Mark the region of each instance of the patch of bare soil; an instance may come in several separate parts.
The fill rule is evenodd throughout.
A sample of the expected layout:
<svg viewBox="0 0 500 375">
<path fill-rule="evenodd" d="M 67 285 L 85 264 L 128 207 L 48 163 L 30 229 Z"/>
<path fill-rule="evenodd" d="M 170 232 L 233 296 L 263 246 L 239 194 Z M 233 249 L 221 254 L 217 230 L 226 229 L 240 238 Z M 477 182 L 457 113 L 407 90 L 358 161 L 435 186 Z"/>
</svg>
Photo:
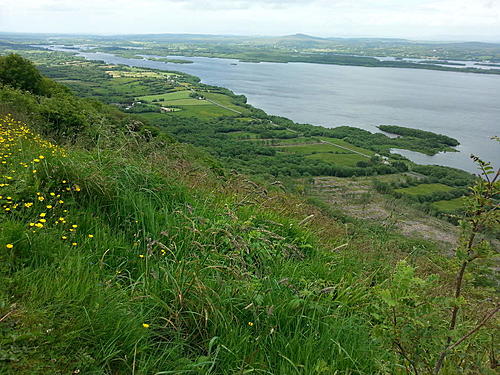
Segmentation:
<svg viewBox="0 0 500 375">
<path fill-rule="evenodd" d="M 458 239 L 458 229 L 452 224 L 440 219 L 433 217 L 406 205 L 401 201 L 394 198 L 390 198 L 376 192 L 370 179 L 364 178 L 351 178 L 319 177 L 314 179 L 314 183 L 312 187 L 312 193 L 338 209 L 353 217 L 371 220 L 386 226 L 392 227 L 406 235 L 435 241 L 440 243 L 446 248 L 450 249 L 455 246 Z"/>
</svg>

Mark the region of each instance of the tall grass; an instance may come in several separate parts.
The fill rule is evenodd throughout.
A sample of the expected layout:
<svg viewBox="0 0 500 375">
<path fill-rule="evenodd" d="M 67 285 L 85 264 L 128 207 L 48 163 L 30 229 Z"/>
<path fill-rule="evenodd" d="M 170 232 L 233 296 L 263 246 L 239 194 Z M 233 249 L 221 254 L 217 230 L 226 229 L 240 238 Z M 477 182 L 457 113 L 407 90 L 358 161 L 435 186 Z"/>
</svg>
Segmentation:
<svg viewBox="0 0 500 375">
<path fill-rule="evenodd" d="M 371 228 L 350 226 L 325 215 L 296 198 L 280 193 L 266 192 L 239 177 L 221 176 L 215 169 L 187 161 L 178 146 L 170 146 L 156 154 L 127 140 L 115 139 L 118 144 L 112 149 L 69 147 L 65 150 L 48 155 L 34 173 L 18 164 L 47 150 L 30 138 L 12 140 L 8 163 L 0 166 L 1 175 L 15 171 L 13 183 L 1 189 L 22 206 L 0 214 L 0 319 L 0 374 L 65 374 L 73 372 L 92 374 L 367 374 L 398 371 L 395 358 L 372 332 L 371 286 L 386 277 L 392 262 L 382 258 L 381 251 L 399 252 L 395 235 L 380 229 L 374 235 Z M 64 196 L 64 203 L 53 208 L 43 229 L 30 226 L 46 208 L 36 202 L 30 209 L 21 205 L 36 198 L 36 192 L 46 197 L 45 205 L 54 191 Z M 55 224 L 64 210 L 66 225 Z M 310 222 L 303 222 L 310 213 L 316 215 Z M 345 243 L 350 245 L 339 250 L 329 251 Z"/>
</svg>

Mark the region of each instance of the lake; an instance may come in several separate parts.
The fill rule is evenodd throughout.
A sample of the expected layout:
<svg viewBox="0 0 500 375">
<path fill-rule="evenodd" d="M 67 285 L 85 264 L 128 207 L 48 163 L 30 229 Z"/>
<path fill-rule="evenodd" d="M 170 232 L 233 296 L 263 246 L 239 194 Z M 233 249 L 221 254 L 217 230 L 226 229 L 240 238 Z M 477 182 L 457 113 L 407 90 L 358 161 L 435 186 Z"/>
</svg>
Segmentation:
<svg viewBox="0 0 500 375">
<path fill-rule="evenodd" d="M 333 127 L 344 125 L 354 126 L 375 132 L 377 125 L 386 124 L 417 128 L 447 135 L 459 140 L 461 145 L 456 149 L 460 152 L 441 153 L 432 157 L 414 152 L 399 150 L 397 152 L 418 163 L 445 165 L 474 172 L 476 168 L 468 157 L 472 153 L 500 167 L 500 143 L 490 140 L 491 136 L 500 135 L 500 75 L 494 75 L 399 68 L 378 68 L 300 63 L 246 63 L 228 59 L 202 57 L 168 56 L 172 58 L 191 60 L 193 64 L 178 64 L 118 57 L 111 54 L 82 51 L 77 55 L 93 60 L 101 60 L 109 63 L 184 72 L 200 77 L 203 83 L 225 87 L 248 98 L 250 104 L 271 114 L 283 116 L 298 122 Z M 74 53 L 74 50 L 57 47 L 50 48 Z"/>
</svg>

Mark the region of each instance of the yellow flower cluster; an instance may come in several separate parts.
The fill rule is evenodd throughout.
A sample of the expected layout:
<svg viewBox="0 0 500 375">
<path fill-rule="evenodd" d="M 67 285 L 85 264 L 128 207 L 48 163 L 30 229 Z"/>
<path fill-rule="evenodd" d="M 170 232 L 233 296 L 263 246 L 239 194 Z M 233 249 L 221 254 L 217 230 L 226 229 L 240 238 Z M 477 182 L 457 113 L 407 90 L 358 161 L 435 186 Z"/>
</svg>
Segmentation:
<svg viewBox="0 0 500 375">
<path fill-rule="evenodd" d="M 65 180 L 60 181 L 58 188 L 48 192 L 39 191 L 33 196 L 29 198 L 17 196 L 16 187 L 16 181 L 29 182 L 31 188 L 38 190 L 40 185 L 36 174 L 38 171 L 37 166 L 43 164 L 47 165 L 46 155 L 66 157 L 66 153 L 64 149 L 44 139 L 20 121 L 16 121 L 11 115 L 0 117 L 0 214 L 11 215 L 22 213 L 22 217 L 31 217 L 27 225 L 33 232 L 49 226 L 58 226 L 70 232 L 67 236 L 61 236 L 62 240 L 70 240 L 73 247 L 78 243 L 68 238 L 77 231 L 78 225 L 68 223 L 66 218 L 69 214 L 65 207 L 64 194 L 81 191 L 80 187 Z M 14 244 L 8 244 L 6 248 L 13 248 Z M 93 238 L 93 235 L 88 235 L 88 238 Z"/>
</svg>

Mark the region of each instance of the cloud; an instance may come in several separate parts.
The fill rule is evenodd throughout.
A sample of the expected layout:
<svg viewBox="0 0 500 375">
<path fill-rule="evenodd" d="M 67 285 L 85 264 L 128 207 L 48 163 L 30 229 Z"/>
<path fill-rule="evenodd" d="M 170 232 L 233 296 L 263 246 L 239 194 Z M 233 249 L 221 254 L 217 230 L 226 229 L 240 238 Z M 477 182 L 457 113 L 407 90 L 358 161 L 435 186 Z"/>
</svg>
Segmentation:
<svg viewBox="0 0 500 375">
<path fill-rule="evenodd" d="M 288 8 L 294 6 L 298 6 L 305 5 L 317 2 L 317 0 L 214 0 L 156 0 L 160 2 L 171 3 L 173 2 L 182 4 L 191 8 L 220 9 L 228 10 L 235 9 L 245 9 L 259 7 L 271 7 Z"/>
<path fill-rule="evenodd" d="M 284 0 L 84 0 L 0 0 L 0 31 L 57 32 L 82 33 L 212 33 L 257 35 L 280 35 L 300 32 L 321 36 L 373 36 L 430 39 L 444 36 L 454 39 L 500 39 L 500 0 Z"/>
</svg>

